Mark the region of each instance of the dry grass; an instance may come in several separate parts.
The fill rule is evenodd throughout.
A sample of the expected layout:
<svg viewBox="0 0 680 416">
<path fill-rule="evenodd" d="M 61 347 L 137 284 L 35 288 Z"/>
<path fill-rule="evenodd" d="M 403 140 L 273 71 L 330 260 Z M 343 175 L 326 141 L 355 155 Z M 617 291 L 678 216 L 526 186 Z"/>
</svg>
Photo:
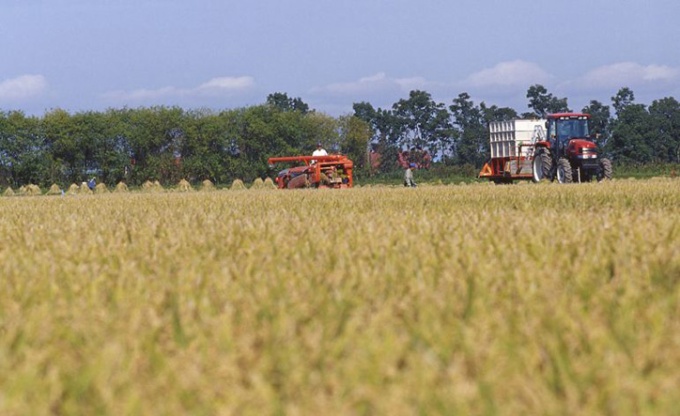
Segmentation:
<svg viewBox="0 0 680 416">
<path fill-rule="evenodd" d="M 56 184 L 52 184 L 49 189 L 47 193 L 47 195 L 53 195 L 51 196 L 57 195 L 61 195 L 62 193 L 62 189 Z"/>
<path fill-rule="evenodd" d="M 104 194 L 109 193 L 109 191 L 105 183 L 99 183 L 95 186 L 94 193 L 97 194 Z"/>
<path fill-rule="evenodd" d="M 257 190 L 265 188 L 264 187 L 264 182 L 261 178 L 257 177 L 259 178 L 254 179 L 249 189 Z"/>
<path fill-rule="evenodd" d="M 141 414 L 589 414 L 644 415 L 674 414 L 680 402 L 680 246 L 680 180 L 668 181 L 627 181 L 569 186 L 462 186 L 271 192 L 112 193 L 86 198 L 0 198 L 0 275 L 0 414 Z"/>
<path fill-rule="evenodd" d="M 141 189 L 142 191 L 152 193 L 164 192 L 165 190 L 157 180 L 153 181 L 147 180 L 142 184 Z"/>
<path fill-rule="evenodd" d="M 77 184 L 73 183 L 69 186 L 67 193 L 69 195 L 77 195 L 80 193 L 80 189 L 81 189 Z"/>
<path fill-rule="evenodd" d="M 42 195 L 42 191 L 40 187 L 38 185 L 32 184 L 28 184 L 24 189 L 24 195 L 29 196 L 38 196 Z"/>
<path fill-rule="evenodd" d="M 230 188 L 232 190 L 243 190 L 247 189 L 244 183 L 241 179 L 235 179 L 232 183 L 232 184 Z"/>
<path fill-rule="evenodd" d="M 123 182 L 119 182 L 116 186 L 114 190 L 114 192 L 119 193 L 125 193 L 129 192 L 128 186 Z"/>
<path fill-rule="evenodd" d="M 182 179 L 177 185 L 177 190 L 181 192 L 190 192 L 194 190 L 190 183 L 186 179 Z"/>
<path fill-rule="evenodd" d="M 266 189 L 277 189 L 277 186 L 271 178 L 267 177 L 263 182 L 263 188 Z"/>
<path fill-rule="evenodd" d="M 206 192 L 211 192 L 216 190 L 216 188 L 213 182 L 208 179 L 204 179 L 206 180 L 202 181 L 200 190 Z"/>
</svg>

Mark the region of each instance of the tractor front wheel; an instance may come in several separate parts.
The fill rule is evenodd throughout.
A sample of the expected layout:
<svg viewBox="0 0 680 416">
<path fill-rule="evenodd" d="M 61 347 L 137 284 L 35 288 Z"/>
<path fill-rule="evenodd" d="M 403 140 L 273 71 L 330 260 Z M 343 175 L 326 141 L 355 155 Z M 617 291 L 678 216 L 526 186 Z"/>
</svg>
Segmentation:
<svg viewBox="0 0 680 416">
<path fill-rule="evenodd" d="M 572 169 L 570 164 L 568 160 L 564 158 L 560 158 L 557 163 L 557 179 L 560 184 L 569 183 L 573 183 Z"/>
<path fill-rule="evenodd" d="M 598 182 L 605 180 L 612 180 L 612 175 L 613 170 L 612 168 L 612 164 L 610 160 L 606 158 L 602 158 L 599 163 L 599 170 L 597 176 Z"/>
<path fill-rule="evenodd" d="M 535 155 L 532 165 L 532 178 L 533 182 L 537 183 L 545 179 L 549 179 L 550 173 L 552 166 L 552 160 L 550 156 L 547 152 L 543 151 Z"/>
</svg>

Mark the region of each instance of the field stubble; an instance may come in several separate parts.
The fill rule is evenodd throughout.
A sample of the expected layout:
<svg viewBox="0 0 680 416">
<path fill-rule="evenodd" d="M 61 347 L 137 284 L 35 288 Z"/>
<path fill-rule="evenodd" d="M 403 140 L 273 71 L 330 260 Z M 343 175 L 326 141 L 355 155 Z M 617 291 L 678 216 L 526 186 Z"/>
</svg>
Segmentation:
<svg viewBox="0 0 680 416">
<path fill-rule="evenodd" d="M 416 188 L 365 188 L 343 191 L 240 191 L 201 193 L 142 193 L 30 198 L 0 198 L 0 375 L 0 414 L 414 414 L 670 414 L 680 407 L 680 216 L 680 181 L 621 181 L 573 186 L 444 186 Z"/>
</svg>

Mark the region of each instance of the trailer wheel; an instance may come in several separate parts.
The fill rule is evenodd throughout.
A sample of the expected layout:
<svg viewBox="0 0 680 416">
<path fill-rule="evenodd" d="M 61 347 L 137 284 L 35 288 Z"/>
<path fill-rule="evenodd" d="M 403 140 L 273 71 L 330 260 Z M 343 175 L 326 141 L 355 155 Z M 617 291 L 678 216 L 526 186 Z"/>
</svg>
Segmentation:
<svg viewBox="0 0 680 416">
<path fill-rule="evenodd" d="M 570 164 L 568 160 L 564 158 L 560 158 L 557 163 L 557 178 L 558 182 L 562 184 L 567 183 L 573 183 L 572 169 Z"/>
<path fill-rule="evenodd" d="M 613 170 L 612 168 L 612 164 L 610 160 L 606 158 L 602 158 L 599 163 L 599 169 L 597 176 L 598 183 L 604 180 L 612 180 L 612 174 Z"/>
<path fill-rule="evenodd" d="M 547 152 L 540 152 L 535 156 L 533 160 L 532 167 L 533 182 L 537 183 L 545 179 L 549 179 L 550 171 L 552 167 L 552 160 L 550 156 Z"/>
</svg>

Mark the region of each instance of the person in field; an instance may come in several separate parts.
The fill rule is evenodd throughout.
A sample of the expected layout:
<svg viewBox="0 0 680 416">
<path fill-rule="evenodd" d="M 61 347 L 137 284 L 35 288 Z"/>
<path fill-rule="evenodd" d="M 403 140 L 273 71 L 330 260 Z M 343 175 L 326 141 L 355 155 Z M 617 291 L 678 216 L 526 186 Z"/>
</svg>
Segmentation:
<svg viewBox="0 0 680 416">
<path fill-rule="evenodd" d="M 320 142 L 319 143 L 318 141 L 316 150 L 313 151 L 312 156 L 327 156 L 328 154 L 326 150 L 325 150 Z M 312 164 L 316 163 L 316 160 L 312 160 L 311 162 Z"/>
<path fill-rule="evenodd" d="M 88 188 L 92 191 L 94 191 L 96 187 L 96 180 L 93 176 L 87 183 Z"/>
<path fill-rule="evenodd" d="M 406 170 L 405 169 L 404 180 L 404 186 L 407 187 L 416 187 L 417 185 L 414 180 L 413 173 L 413 169 L 417 169 L 417 165 L 414 163 L 410 163 Z"/>
</svg>

